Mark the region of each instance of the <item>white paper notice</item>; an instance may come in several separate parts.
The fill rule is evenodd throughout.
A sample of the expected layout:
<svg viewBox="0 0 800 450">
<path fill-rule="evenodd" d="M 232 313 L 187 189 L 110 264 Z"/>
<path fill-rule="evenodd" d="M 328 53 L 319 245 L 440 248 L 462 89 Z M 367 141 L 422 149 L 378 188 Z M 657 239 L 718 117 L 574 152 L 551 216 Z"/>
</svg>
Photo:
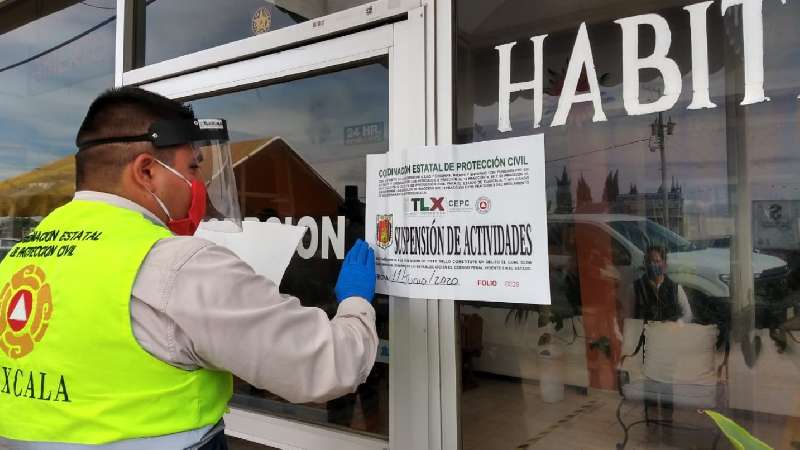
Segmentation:
<svg viewBox="0 0 800 450">
<path fill-rule="evenodd" d="M 545 304 L 550 304 L 548 264 L 544 154 L 544 136 L 538 135 L 457 146 L 442 146 L 407 150 L 367 156 L 367 208 L 365 236 L 376 251 L 377 292 L 401 297 L 450 299 Z"/>
<path fill-rule="evenodd" d="M 204 229 L 202 223 L 195 236 L 203 238 L 228 248 L 252 267 L 255 271 L 279 285 L 287 267 L 302 237 L 306 231 L 306 227 L 254 221 L 242 221 L 243 231 L 240 233 L 230 233 L 214 231 Z"/>
</svg>

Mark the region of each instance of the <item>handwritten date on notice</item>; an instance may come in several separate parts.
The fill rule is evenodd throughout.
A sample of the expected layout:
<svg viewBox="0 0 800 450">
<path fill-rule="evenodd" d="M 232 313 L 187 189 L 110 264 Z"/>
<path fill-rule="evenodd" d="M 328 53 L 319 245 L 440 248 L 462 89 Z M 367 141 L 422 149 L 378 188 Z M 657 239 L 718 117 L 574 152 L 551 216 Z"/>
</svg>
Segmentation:
<svg viewBox="0 0 800 450">
<path fill-rule="evenodd" d="M 377 274 L 376 278 L 380 281 L 386 281 L 403 284 L 412 285 L 428 285 L 451 286 L 459 286 L 459 280 L 457 277 L 453 277 L 438 275 L 436 269 L 429 271 L 419 271 L 413 274 L 409 273 L 407 269 L 402 267 L 393 269 L 389 274 Z"/>
</svg>

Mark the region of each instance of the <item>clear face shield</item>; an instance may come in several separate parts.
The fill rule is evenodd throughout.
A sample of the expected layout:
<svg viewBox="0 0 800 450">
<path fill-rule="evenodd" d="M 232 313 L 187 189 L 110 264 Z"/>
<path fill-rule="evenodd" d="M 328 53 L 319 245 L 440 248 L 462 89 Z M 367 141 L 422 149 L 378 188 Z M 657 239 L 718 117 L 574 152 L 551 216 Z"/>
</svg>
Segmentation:
<svg viewBox="0 0 800 450">
<path fill-rule="evenodd" d="M 215 231 L 226 232 L 242 232 L 242 221 L 237 188 L 230 149 L 228 141 L 214 140 L 196 141 L 192 143 L 199 168 L 199 173 L 207 190 L 206 214 L 202 223 L 203 228 Z"/>
</svg>

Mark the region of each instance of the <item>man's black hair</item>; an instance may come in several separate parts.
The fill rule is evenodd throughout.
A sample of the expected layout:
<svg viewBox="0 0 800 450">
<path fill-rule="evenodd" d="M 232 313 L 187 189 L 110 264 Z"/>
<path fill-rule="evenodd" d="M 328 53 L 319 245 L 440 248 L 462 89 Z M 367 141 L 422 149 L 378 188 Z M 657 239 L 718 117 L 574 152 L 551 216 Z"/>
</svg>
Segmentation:
<svg viewBox="0 0 800 450">
<path fill-rule="evenodd" d="M 652 245 L 647 248 L 646 254 L 645 252 L 645 257 L 649 258 L 650 253 L 657 253 L 661 256 L 662 260 L 662 261 L 666 262 L 667 258 L 667 251 L 665 247 L 664 246 L 656 245 Z"/>
<path fill-rule="evenodd" d="M 137 87 L 122 87 L 107 90 L 98 96 L 90 106 L 78 132 L 76 139 L 76 144 L 91 140 L 111 137 L 141 134 L 145 133 L 150 124 L 156 120 L 187 119 L 195 119 L 192 108 L 179 102 Z M 118 118 L 115 113 L 121 109 L 126 109 L 132 114 Z"/>
<path fill-rule="evenodd" d="M 76 145 L 92 140 L 115 137 L 134 136 L 146 133 L 153 122 L 161 120 L 189 119 L 193 120 L 195 116 L 191 108 L 179 102 L 137 87 L 123 87 L 108 90 L 99 95 L 91 104 L 76 136 Z M 82 150 L 76 154 L 76 188 L 108 191 L 115 187 L 123 168 L 144 151 L 153 151 L 159 159 L 169 162 L 174 153 L 162 150 L 157 152 L 148 142 L 118 143 L 100 145 Z"/>
</svg>

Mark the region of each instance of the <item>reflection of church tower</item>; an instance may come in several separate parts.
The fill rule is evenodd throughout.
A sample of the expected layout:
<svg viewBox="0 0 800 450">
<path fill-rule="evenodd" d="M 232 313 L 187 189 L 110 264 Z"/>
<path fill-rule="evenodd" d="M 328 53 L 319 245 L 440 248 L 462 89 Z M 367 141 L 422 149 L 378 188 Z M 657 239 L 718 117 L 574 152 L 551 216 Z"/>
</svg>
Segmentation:
<svg viewBox="0 0 800 450">
<path fill-rule="evenodd" d="M 681 184 L 674 177 L 668 192 L 669 224 L 663 224 L 663 187 L 659 187 L 656 192 L 640 193 L 636 184 L 631 184 L 628 194 L 619 194 L 612 211 L 617 213 L 641 216 L 663 225 L 680 234 L 684 235 L 686 226 L 684 219 L 684 200 Z"/>
<path fill-rule="evenodd" d="M 577 207 L 580 207 L 584 205 L 588 205 L 593 202 L 592 197 L 591 188 L 589 187 L 582 174 L 578 182 L 577 191 Z"/>
<path fill-rule="evenodd" d="M 571 188 L 571 180 L 568 175 L 565 166 L 564 168 L 561 177 L 556 177 L 557 188 L 556 195 L 556 207 L 555 214 L 568 214 L 573 212 L 573 202 Z"/>
<path fill-rule="evenodd" d="M 619 175 L 618 170 L 614 172 L 609 172 L 605 181 L 604 187 L 602 195 L 602 199 L 604 202 L 613 203 L 615 202 L 619 194 Z"/>
</svg>

